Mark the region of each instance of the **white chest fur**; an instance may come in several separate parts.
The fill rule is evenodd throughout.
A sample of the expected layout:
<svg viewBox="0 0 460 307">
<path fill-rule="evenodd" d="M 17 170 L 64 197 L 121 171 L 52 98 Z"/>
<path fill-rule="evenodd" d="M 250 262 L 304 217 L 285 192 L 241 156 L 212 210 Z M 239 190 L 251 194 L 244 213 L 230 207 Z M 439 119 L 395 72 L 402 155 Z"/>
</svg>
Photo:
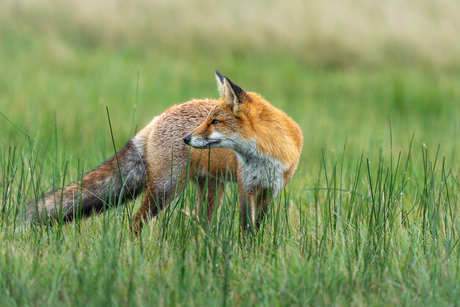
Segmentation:
<svg viewBox="0 0 460 307">
<path fill-rule="evenodd" d="M 257 150 L 257 144 L 255 140 L 243 140 L 236 135 L 230 136 L 217 132 L 213 132 L 206 141 L 209 142 L 218 142 L 218 147 L 230 149 L 235 151 L 239 162 L 241 166 L 241 174 L 239 174 L 243 180 L 245 188 L 249 190 L 256 188 L 263 188 L 271 190 L 274 196 L 284 187 L 284 174 L 285 168 L 281 162 L 266 155 L 261 155 Z M 200 144 L 206 145 L 205 140 L 201 139 L 197 139 L 196 142 L 197 146 L 204 146 Z"/>
<path fill-rule="evenodd" d="M 278 161 L 268 156 L 257 154 L 255 146 L 247 143 L 243 151 L 236 151 L 238 160 L 242 167 L 242 174 L 239 175 L 242 176 L 245 188 L 248 190 L 261 187 L 270 190 L 275 196 L 284 187 L 284 173 L 285 167 Z"/>
</svg>

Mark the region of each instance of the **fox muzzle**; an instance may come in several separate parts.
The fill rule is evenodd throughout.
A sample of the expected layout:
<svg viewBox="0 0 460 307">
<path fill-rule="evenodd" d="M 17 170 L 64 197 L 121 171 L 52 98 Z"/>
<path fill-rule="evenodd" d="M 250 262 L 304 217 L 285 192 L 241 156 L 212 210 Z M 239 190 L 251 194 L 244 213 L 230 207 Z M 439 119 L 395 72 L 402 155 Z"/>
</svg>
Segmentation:
<svg viewBox="0 0 460 307">
<path fill-rule="evenodd" d="M 186 145 L 190 145 L 191 138 L 191 134 L 189 134 L 185 136 L 184 135 L 183 140 Z"/>
</svg>

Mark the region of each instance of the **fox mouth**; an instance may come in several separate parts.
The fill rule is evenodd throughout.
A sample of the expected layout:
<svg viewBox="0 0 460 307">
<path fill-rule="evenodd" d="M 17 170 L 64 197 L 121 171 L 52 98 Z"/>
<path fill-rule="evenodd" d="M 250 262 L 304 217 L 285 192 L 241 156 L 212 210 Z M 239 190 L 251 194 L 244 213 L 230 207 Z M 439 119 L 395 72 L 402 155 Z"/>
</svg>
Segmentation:
<svg viewBox="0 0 460 307">
<path fill-rule="evenodd" d="M 184 143 L 196 149 L 205 149 L 214 147 L 220 143 L 221 143 L 221 139 L 213 139 L 205 138 L 207 139 L 197 138 L 192 138 L 190 133 L 184 137 L 183 138 Z"/>
<path fill-rule="evenodd" d="M 193 142 L 193 141 L 188 144 L 189 145 L 196 149 L 208 149 L 214 147 L 220 143 L 222 142 L 219 140 L 205 140 L 201 142 Z M 201 145 L 198 145 L 199 144 Z"/>
</svg>

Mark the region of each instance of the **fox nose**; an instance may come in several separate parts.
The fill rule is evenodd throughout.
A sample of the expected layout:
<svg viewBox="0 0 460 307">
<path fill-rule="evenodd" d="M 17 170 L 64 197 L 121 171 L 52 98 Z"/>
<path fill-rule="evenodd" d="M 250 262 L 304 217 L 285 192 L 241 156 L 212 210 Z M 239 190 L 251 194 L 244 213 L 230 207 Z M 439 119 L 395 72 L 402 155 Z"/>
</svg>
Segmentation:
<svg viewBox="0 0 460 307">
<path fill-rule="evenodd" d="M 191 134 L 189 134 L 183 137 L 183 139 L 185 144 L 189 145 L 189 144 L 191 140 Z"/>
</svg>

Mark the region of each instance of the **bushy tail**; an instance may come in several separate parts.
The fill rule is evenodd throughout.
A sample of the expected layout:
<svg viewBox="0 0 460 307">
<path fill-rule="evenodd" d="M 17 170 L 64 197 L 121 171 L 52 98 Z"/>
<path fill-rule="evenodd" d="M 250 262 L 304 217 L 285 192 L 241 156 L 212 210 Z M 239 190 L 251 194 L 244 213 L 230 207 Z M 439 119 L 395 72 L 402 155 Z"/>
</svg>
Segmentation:
<svg viewBox="0 0 460 307">
<path fill-rule="evenodd" d="M 145 185 L 146 171 L 145 159 L 143 150 L 139 150 L 131 139 L 122 150 L 118 151 L 117 157 L 114 156 L 95 169 L 85 175 L 81 181 L 68 185 L 63 189 L 50 192 L 29 203 L 25 218 L 26 222 L 38 222 L 62 217 L 65 221 L 69 221 L 76 217 L 90 214 L 93 210 L 100 211 L 109 203 L 116 204 L 132 198 L 140 194 Z"/>
</svg>

